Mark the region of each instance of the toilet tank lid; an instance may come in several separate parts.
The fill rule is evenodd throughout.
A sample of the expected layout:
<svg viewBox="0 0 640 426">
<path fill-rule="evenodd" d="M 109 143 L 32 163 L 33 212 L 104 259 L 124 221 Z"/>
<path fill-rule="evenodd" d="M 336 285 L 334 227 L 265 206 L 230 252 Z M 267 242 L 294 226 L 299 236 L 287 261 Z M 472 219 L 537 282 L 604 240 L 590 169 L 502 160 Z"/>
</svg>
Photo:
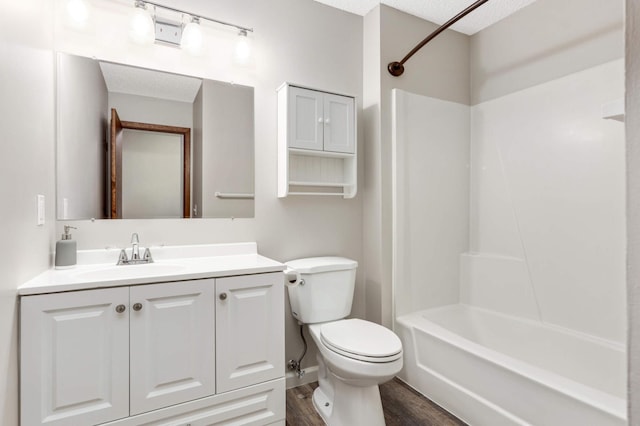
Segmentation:
<svg viewBox="0 0 640 426">
<path fill-rule="evenodd" d="M 286 266 L 302 274 L 306 274 L 354 269 L 358 266 L 357 262 L 348 258 L 332 256 L 326 256 L 322 257 L 317 257 L 297 259 L 285 263 Z"/>
</svg>

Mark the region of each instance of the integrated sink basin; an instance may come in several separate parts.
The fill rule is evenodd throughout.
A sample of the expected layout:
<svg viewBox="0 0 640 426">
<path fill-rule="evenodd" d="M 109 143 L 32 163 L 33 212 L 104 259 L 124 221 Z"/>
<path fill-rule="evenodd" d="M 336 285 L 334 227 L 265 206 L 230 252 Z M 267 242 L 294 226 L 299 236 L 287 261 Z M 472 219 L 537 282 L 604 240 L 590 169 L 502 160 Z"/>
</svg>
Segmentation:
<svg viewBox="0 0 640 426">
<path fill-rule="evenodd" d="M 17 292 L 20 296 L 123 286 L 216 278 L 232 276 L 279 272 L 284 269 L 285 265 L 257 254 L 257 244 L 253 242 L 240 243 L 170 246 L 152 246 L 150 250 L 154 259 L 154 263 L 116 265 L 121 252 L 120 248 L 113 248 L 86 250 L 79 250 L 77 254 L 77 265 L 69 269 L 49 269 L 20 286 Z"/>
<path fill-rule="evenodd" d="M 150 263 L 148 264 L 125 265 L 98 267 L 87 270 L 80 270 L 71 272 L 71 275 L 78 280 L 83 281 L 107 281 L 133 279 L 144 277 L 157 277 L 178 274 L 187 270 L 187 266 L 183 264 Z"/>
</svg>

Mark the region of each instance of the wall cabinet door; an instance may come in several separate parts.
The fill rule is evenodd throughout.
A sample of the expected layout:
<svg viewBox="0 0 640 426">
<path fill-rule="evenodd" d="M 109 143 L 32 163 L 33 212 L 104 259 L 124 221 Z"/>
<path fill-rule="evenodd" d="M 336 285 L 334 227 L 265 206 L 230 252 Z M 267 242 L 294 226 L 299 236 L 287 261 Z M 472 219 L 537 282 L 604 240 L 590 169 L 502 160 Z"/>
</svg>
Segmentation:
<svg viewBox="0 0 640 426">
<path fill-rule="evenodd" d="M 327 93 L 291 86 L 289 90 L 289 113 L 288 122 L 289 128 L 288 132 L 290 136 L 289 147 L 333 152 L 350 153 L 355 153 L 355 103 L 354 98 Z"/>
<path fill-rule="evenodd" d="M 324 130 L 324 150 L 334 152 L 351 153 L 355 153 L 355 131 L 354 127 L 355 123 L 354 114 L 354 98 L 326 93 L 323 98 Z"/>
<path fill-rule="evenodd" d="M 295 148 L 309 149 L 323 151 L 323 130 L 324 126 L 323 109 L 323 95 L 321 92 L 295 87 L 290 87 L 288 103 L 289 104 L 288 131 L 290 137 L 289 146 Z"/>
<path fill-rule="evenodd" d="M 218 393 L 232 390 L 284 376 L 284 280 L 281 273 L 266 274 L 221 278 L 216 280 L 217 304 L 216 308 L 217 368 L 216 372 Z"/>
<path fill-rule="evenodd" d="M 214 394 L 215 390 L 214 279 L 190 281 L 130 287 L 131 322 L 130 329 L 131 342 L 130 369 L 131 416 L 137 414 Z"/>
<path fill-rule="evenodd" d="M 84 425 L 97 424 L 129 416 L 129 288 L 116 288 L 22 297 L 21 302 L 21 424 L 26 425 Z"/>
</svg>

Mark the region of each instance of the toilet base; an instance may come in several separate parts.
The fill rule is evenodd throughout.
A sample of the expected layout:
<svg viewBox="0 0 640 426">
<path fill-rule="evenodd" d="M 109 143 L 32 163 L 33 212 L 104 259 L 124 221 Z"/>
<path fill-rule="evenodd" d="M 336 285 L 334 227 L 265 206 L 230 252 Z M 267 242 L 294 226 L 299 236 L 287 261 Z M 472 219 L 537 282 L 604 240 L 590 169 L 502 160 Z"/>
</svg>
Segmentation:
<svg viewBox="0 0 640 426">
<path fill-rule="evenodd" d="M 334 390 L 336 396 L 335 401 L 331 401 L 319 386 L 313 393 L 313 401 L 314 407 L 325 423 L 329 426 L 384 426 L 385 424 L 378 385 L 364 387 L 352 386 L 334 378 L 333 382 Z"/>
</svg>

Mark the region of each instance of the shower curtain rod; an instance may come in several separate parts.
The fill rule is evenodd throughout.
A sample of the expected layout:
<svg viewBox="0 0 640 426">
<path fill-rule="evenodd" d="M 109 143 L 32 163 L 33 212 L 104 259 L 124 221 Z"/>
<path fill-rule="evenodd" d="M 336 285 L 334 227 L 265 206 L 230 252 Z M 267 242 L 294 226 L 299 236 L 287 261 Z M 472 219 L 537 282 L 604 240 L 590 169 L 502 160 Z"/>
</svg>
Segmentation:
<svg viewBox="0 0 640 426">
<path fill-rule="evenodd" d="M 479 0 L 469 6 L 461 12 L 442 25 L 430 34 L 415 47 L 399 62 L 392 62 L 388 64 L 388 70 L 390 74 L 396 77 L 402 75 L 404 71 L 404 63 L 408 60 L 425 45 L 449 27 L 468 14 L 485 3 L 490 0 Z"/>
</svg>

